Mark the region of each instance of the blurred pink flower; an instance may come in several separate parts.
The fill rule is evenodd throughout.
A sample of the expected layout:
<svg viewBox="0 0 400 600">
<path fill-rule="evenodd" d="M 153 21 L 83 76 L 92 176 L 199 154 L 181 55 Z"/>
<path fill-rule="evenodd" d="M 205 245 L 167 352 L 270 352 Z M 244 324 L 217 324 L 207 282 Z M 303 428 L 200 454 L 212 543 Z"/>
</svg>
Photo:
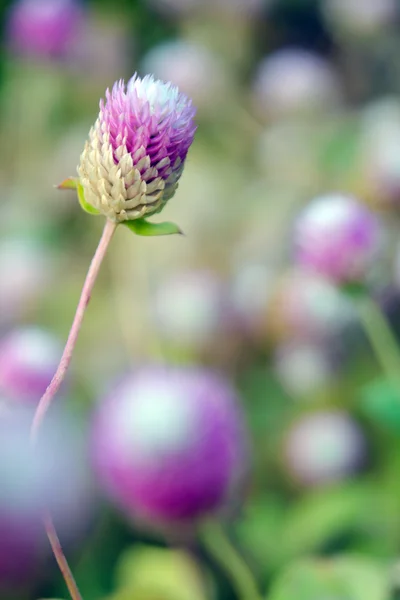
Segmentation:
<svg viewBox="0 0 400 600">
<path fill-rule="evenodd" d="M 329 194 L 315 198 L 303 211 L 299 216 L 295 227 L 294 240 L 294 253 L 296 264 L 319 273 L 338 283 L 361 282 L 368 276 L 374 261 L 379 256 L 382 240 L 382 230 L 377 216 L 354 198 L 340 194 Z"/>
<path fill-rule="evenodd" d="M 8 25 L 8 37 L 11 49 L 30 58 L 34 56 L 44 58 L 64 55 L 72 44 L 81 21 L 83 12 L 81 5 L 77 0 L 16 0 L 10 10 Z"/>
<path fill-rule="evenodd" d="M 304 114 L 314 116 L 316 110 L 325 112 L 337 106 L 340 100 L 341 92 L 338 78 L 332 65 L 322 57 L 299 48 L 287 48 L 278 51 L 266 57 L 259 65 L 256 73 L 253 91 L 254 104 L 257 112 L 260 116 L 271 117 L 285 117 Z"/>
<path fill-rule="evenodd" d="M 0 340 L 0 394 L 12 402 L 27 403 L 36 406 L 51 380 L 60 360 L 62 352 L 62 346 L 54 335 L 44 330 L 36 327 L 15 329 Z"/>
<path fill-rule="evenodd" d="M 93 457 L 99 480 L 105 490 L 130 516 L 161 524 L 190 521 L 227 506 L 242 479 L 246 468 L 247 442 L 241 413 L 237 404 L 236 394 L 227 381 L 206 370 L 178 368 L 150 367 L 141 370 L 125 379 L 101 404 L 93 424 Z"/>
</svg>

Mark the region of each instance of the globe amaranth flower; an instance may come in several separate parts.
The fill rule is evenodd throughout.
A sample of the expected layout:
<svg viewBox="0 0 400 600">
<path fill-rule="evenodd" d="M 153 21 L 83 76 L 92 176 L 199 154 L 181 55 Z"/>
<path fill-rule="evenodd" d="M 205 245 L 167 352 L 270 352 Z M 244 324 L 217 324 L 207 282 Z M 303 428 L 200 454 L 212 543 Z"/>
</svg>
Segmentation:
<svg viewBox="0 0 400 600">
<path fill-rule="evenodd" d="M 101 404 L 93 425 L 93 449 L 94 465 L 100 483 L 107 493 L 129 516 L 164 526 L 176 522 L 191 522 L 207 514 L 229 506 L 243 479 L 247 464 L 247 441 L 242 416 L 237 404 L 236 394 L 226 380 L 206 370 L 185 368 L 147 367 L 127 377 Z"/>
<path fill-rule="evenodd" d="M 142 79 L 135 74 L 126 85 L 123 80 L 117 81 L 111 91 L 107 90 L 106 99 L 101 101 L 99 117 L 91 130 L 80 160 L 78 171 L 86 202 L 113 221 L 118 222 L 135 219 L 160 211 L 164 205 L 175 193 L 196 128 L 194 121 L 195 110 L 190 100 L 173 85 L 157 80 L 148 75 Z"/>
<path fill-rule="evenodd" d="M 30 58 L 34 56 L 42 58 L 51 58 L 55 56 L 65 56 L 75 39 L 77 31 L 83 19 L 83 10 L 81 4 L 78 0 L 17 0 L 10 8 L 7 34 L 11 48 L 17 52 Z"/>
<path fill-rule="evenodd" d="M 329 194 L 317 198 L 308 205 L 298 219 L 295 232 L 295 260 L 301 266 L 319 273 L 338 283 L 360 283 L 365 279 L 378 255 L 382 245 L 382 231 L 378 218 L 365 206 L 352 197 L 339 194 Z"/>
<path fill-rule="evenodd" d="M 62 354 L 62 347 L 57 338 L 45 330 L 35 327 L 27 327 L 12 331 L 0 340 L 0 395 L 12 402 L 35 405 L 45 391 L 51 380 Z"/>
<path fill-rule="evenodd" d="M 55 411 L 49 416 L 34 451 L 28 438 L 33 413 L 28 406 L 19 406 L 7 412 L 0 412 L 0 598 L 11 598 L 13 594 L 6 594 L 4 588 L 14 591 L 15 586 L 30 583 L 32 587 L 32 578 L 39 572 L 38 567 L 44 568 L 42 562 L 48 546 L 43 535 L 41 519 L 45 507 L 51 512 L 64 539 L 77 542 L 95 507 L 87 458 L 87 443 L 81 434 L 78 421 L 64 411 Z"/>
<path fill-rule="evenodd" d="M 336 410 L 322 410 L 306 416 L 294 423 L 287 433 L 284 448 L 284 461 L 287 471 L 296 482 L 304 486 L 313 485 L 321 485 L 348 477 L 358 470 L 363 464 L 367 456 L 367 447 L 364 435 L 358 423 L 345 412 Z"/>
</svg>

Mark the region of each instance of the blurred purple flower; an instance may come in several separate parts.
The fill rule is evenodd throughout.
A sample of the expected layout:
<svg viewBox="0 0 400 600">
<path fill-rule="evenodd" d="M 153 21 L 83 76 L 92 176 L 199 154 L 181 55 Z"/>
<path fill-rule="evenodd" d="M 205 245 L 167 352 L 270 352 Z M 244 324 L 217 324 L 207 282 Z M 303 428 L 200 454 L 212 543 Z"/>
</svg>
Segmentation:
<svg viewBox="0 0 400 600">
<path fill-rule="evenodd" d="M 315 198 L 303 211 L 298 218 L 295 230 L 294 241 L 295 261 L 301 266 L 315 271 L 339 283 L 360 282 L 364 280 L 368 274 L 374 261 L 379 254 L 382 240 L 382 232 L 378 218 L 365 206 L 352 197 L 339 194 L 329 194 Z"/>
<path fill-rule="evenodd" d="M 189 521 L 223 508 L 232 498 L 242 480 L 246 468 L 247 446 L 244 426 L 235 393 L 227 382 L 210 372 L 194 369 L 149 367 L 127 378 L 104 400 L 94 421 L 93 434 L 94 461 L 100 483 L 112 498 L 132 516 L 162 524 Z"/>
<path fill-rule="evenodd" d="M 136 75 L 131 78 L 126 87 L 123 80 L 116 82 L 111 91 L 107 90 L 105 101 L 101 100 L 99 117 L 91 130 L 83 152 L 78 170 L 86 201 L 113 221 L 119 222 L 138 218 L 160 211 L 164 205 L 174 194 L 183 171 L 184 163 L 196 129 L 194 122 L 195 111 L 190 100 L 173 85 L 155 79 L 149 74 L 142 79 Z"/>
<path fill-rule="evenodd" d="M 72 44 L 82 17 L 82 8 L 78 0 L 16 0 L 11 7 L 8 24 L 8 36 L 11 49 L 30 58 L 34 56 L 44 58 L 64 55 Z"/>
<path fill-rule="evenodd" d="M 197 107 L 203 110 L 214 110 L 220 101 L 224 102 L 229 89 L 229 77 L 225 68 L 218 56 L 205 46 L 183 40 L 174 40 L 159 45 L 151 49 L 144 58 L 142 65 L 144 71 L 153 73 L 157 78 L 171 82 L 176 85 L 195 102 Z"/>
<path fill-rule="evenodd" d="M 83 438 L 75 423 L 67 414 L 50 415 L 34 451 L 29 440 L 29 431 L 32 417 L 31 411 L 25 408 L 15 407 L 11 411 L 0 413 L 0 589 L 15 581 L 20 583 L 34 575 L 44 549 L 48 548 L 43 531 L 41 517 L 45 508 L 50 510 L 64 539 L 78 535 L 89 516 L 89 510 L 93 511 L 88 464 Z"/>
<path fill-rule="evenodd" d="M 319 343 L 326 341 L 336 334 L 341 332 L 357 315 L 353 305 L 343 293 L 327 279 L 316 273 L 299 269 L 294 269 L 285 274 L 272 294 L 266 324 L 278 339 L 288 339 L 306 342 Z"/>
<path fill-rule="evenodd" d="M 0 340 L 0 394 L 9 400 L 35 405 L 45 391 L 53 376 L 62 354 L 62 346 L 52 334 L 39 328 L 27 328 L 14 330 Z"/>
<path fill-rule="evenodd" d="M 256 74 L 253 92 L 255 107 L 260 116 L 276 117 L 303 114 L 314 115 L 316 110 L 326 111 L 337 105 L 340 99 L 341 91 L 338 79 L 332 65 L 322 57 L 299 48 L 287 48 L 278 51 L 266 57 L 260 64 Z"/>
<path fill-rule="evenodd" d="M 325 410 L 306 416 L 294 424 L 287 434 L 284 452 L 287 469 L 294 479 L 303 485 L 311 485 L 328 483 L 349 476 L 361 466 L 366 457 L 366 443 L 362 430 L 354 420 L 346 413 L 333 410 Z"/>
</svg>

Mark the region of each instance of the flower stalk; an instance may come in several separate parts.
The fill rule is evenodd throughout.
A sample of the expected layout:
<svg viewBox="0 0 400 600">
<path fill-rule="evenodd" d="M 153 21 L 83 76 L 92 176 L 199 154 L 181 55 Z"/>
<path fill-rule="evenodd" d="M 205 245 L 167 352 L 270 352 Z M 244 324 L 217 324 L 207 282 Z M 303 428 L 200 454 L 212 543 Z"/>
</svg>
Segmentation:
<svg viewBox="0 0 400 600">
<path fill-rule="evenodd" d="M 262 600 L 261 594 L 258 590 L 254 577 L 247 565 L 232 545 L 220 524 L 215 521 L 209 521 L 204 523 L 200 531 L 200 538 L 206 548 L 210 554 L 223 569 L 229 579 L 232 586 L 240 600 Z"/>
<path fill-rule="evenodd" d="M 54 555 L 63 577 L 71 596 L 72 600 L 82 600 L 82 597 L 80 593 L 63 551 L 51 517 L 49 513 L 46 513 L 43 519 L 46 532 Z"/>
<path fill-rule="evenodd" d="M 100 269 L 103 260 L 115 231 L 117 223 L 107 220 L 98 246 L 91 263 L 83 286 L 81 295 L 67 341 L 59 364 L 56 372 L 52 380 L 38 404 L 34 417 L 31 430 L 31 437 L 33 444 L 36 441 L 39 429 L 48 410 L 64 379 L 70 364 L 78 336 L 83 320 L 85 312 L 90 300 L 92 291 Z"/>
</svg>

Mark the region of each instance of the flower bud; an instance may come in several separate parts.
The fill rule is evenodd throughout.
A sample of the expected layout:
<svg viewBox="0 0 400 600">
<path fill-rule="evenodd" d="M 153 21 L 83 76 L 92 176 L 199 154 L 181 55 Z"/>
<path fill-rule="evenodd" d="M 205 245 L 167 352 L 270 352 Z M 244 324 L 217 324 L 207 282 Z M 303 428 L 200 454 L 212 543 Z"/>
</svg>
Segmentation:
<svg viewBox="0 0 400 600">
<path fill-rule="evenodd" d="M 361 466 L 366 454 L 366 446 L 363 434 L 359 426 L 345 412 L 325 410 L 305 417 L 294 425 L 287 435 L 284 452 L 287 469 L 295 480 L 303 485 L 309 485 L 322 484 L 341 479 L 351 474 Z"/>
<path fill-rule="evenodd" d="M 294 342 L 282 344 L 276 349 L 274 357 L 274 370 L 284 390 L 297 399 L 309 399 L 325 387 L 332 381 L 334 372 L 334 362 L 328 352 L 327 348 L 322 344 L 302 342 Z"/>
<path fill-rule="evenodd" d="M 221 509 L 229 502 L 242 479 L 246 464 L 246 439 L 242 416 L 238 409 L 236 395 L 228 383 L 213 373 L 195 369 L 148 367 L 126 378 L 101 404 L 93 426 L 93 457 L 99 480 L 110 497 L 131 516 L 147 521 L 162 524 L 191 521 L 213 511 Z"/>
<path fill-rule="evenodd" d="M 339 194 L 329 194 L 315 199 L 304 209 L 297 222 L 294 238 L 295 261 L 300 265 L 317 272 L 339 283 L 360 283 L 368 276 L 371 267 L 379 252 L 381 244 L 381 229 L 377 217 L 366 207 L 351 197 Z"/>
<path fill-rule="evenodd" d="M 39 328 L 32 327 L 13 331 L 0 340 L 0 394 L 12 401 L 27 403 L 37 403 L 47 388 L 55 372 L 62 354 L 62 348 L 57 339 L 50 333 Z"/>
<path fill-rule="evenodd" d="M 75 421 L 65 414 L 51 414 L 44 425 L 35 448 L 30 444 L 29 434 L 32 418 L 31 411 L 25 407 L 14 407 L 11 411 L 0 413 L 0 596 L 4 597 L 1 590 L 11 584 L 24 583 L 25 579 L 31 579 L 36 574 L 44 550 L 50 549 L 43 530 L 42 517 L 44 511 L 49 510 L 64 540 L 71 539 L 80 533 L 93 509 L 92 494 L 85 444 Z"/>
<path fill-rule="evenodd" d="M 298 269 L 294 269 L 284 274 L 272 293 L 265 319 L 266 327 L 276 340 L 295 340 L 315 343 L 320 343 L 331 339 L 339 333 L 355 319 L 356 312 L 352 303 L 341 291 L 328 280 L 315 273 Z"/>
<path fill-rule="evenodd" d="M 260 115 L 274 118 L 298 115 L 314 115 L 315 111 L 324 111 L 338 104 L 341 94 L 339 83 L 333 68 L 324 58 L 298 48 L 280 50 L 264 59 L 259 65 L 254 84 L 254 101 L 256 110 Z"/>
<path fill-rule="evenodd" d="M 78 171 L 86 202 L 111 220 L 117 222 L 140 218 L 161 211 L 164 205 L 175 193 L 196 128 L 193 120 L 195 111 L 190 100 L 173 85 L 156 80 L 151 76 L 141 78 L 136 75 L 131 78 L 126 87 L 123 80 L 116 82 L 111 91 L 107 90 L 105 101 L 101 100 L 99 117 L 91 130 L 80 160 Z"/>
<path fill-rule="evenodd" d="M 354 36 L 366 37 L 386 30 L 391 23 L 395 23 L 398 15 L 398 3 L 394 0 L 324 0 L 322 7 L 322 11 L 328 25 L 339 37 L 346 37 L 351 38 L 354 44 Z"/>
<path fill-rule="evenodd" d="M 11 47 L 20 53 L 28 57 L 37 56 L 46 58 L 65 54 L 73 41 L 82 16 L 82 8 L 76 0 L 18 0 L 12 5 L 9 19 L 8 32 Z"/>
</svg>

